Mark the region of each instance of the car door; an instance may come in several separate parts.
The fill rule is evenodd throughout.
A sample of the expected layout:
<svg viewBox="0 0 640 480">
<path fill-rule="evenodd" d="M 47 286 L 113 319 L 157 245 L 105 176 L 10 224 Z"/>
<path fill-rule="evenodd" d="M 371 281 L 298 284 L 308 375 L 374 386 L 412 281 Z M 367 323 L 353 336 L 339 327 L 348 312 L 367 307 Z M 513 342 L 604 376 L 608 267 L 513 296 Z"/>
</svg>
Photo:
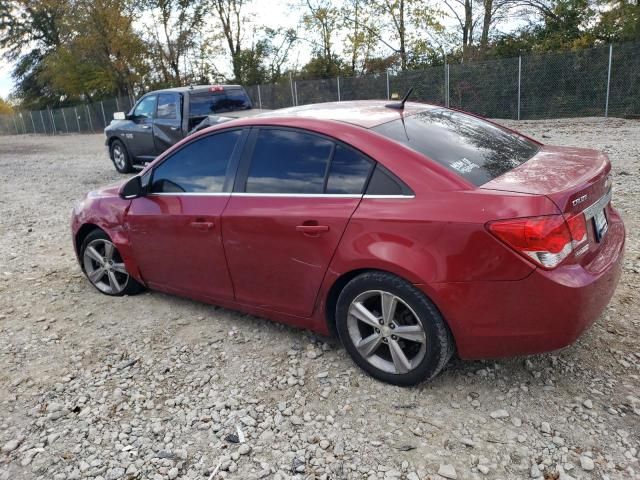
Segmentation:
<svg viewBox="0 0 640 480">
<path fill-rule="evenodd" d="M 164 92 L 158 94 L 157 107 L 155 117 L 153 121 L 153 135 L 155 143 L 155 150 L 156 156 L 160 154 L 183 138 L 183 133 L 181 123 L 181 95 L 174 92 Z"/>
<path fill-rule="evenodd" d="M 125 221 L 134 254 L 143 279 L 153 288 L 201 299 L 233 299 L 233 289 L 224 254 L 221 233 L 220 217 L 230 197 L 232 171 L 237 164 L 236 159 L 246 134 L 242 129 L 233 129 L 194 139 L 169 156 L 153 169 L 147 195 L 133 200 Z"/>
<path fill-rule="evenodd" d="M 131 155 L 138 160 L 149 160 L 155 157 L 155 145 L 153 135 L 153 119 L 156 106 L 157 95 L 153 94 L 142 98 L 136 105 L 129 116 L 132 122 L 127 137 L 127 147 Z"/>
<path fill-rule="evenodd" d="M 326 137 L 301 130 L 264 127 L 252 130 L 239 171 L 234 192 L 223 214 L 222 227 L 225 250 L 238 302 L 299 316 L 311 316 L 316 297 L 327 268 L 349 219 L 358 205 L 373 162 L 359 153 Z"/>
</svg>

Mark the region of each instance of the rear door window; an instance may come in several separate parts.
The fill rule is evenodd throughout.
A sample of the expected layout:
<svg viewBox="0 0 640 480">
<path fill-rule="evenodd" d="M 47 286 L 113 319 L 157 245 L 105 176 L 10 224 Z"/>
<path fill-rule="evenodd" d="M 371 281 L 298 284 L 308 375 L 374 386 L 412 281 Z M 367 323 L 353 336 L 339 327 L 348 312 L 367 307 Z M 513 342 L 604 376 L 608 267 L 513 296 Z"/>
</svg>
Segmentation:
<svg viewBox="0 0 640 480">
<path fill-rule="evenodd" d="M 475 185 L 480 186 L 524 163 L 536 154 L 539 148 L 538 144 L 521 136 L 478 118 L 459 112 L 436 108 L 412 115 L 374 127 L 374 131 L 405 145 L 448 168 Z"/>
<path fill-rule="evenodd" d="M 258 132 L 246 183 L 246 193 L 263 193 L 322 194 L 324 189 L 324 181 L 328 165 L 334 146 L 333 142 L 319 136 L 296 131 L 275 129 L 262 129 Z"/>
</svg>

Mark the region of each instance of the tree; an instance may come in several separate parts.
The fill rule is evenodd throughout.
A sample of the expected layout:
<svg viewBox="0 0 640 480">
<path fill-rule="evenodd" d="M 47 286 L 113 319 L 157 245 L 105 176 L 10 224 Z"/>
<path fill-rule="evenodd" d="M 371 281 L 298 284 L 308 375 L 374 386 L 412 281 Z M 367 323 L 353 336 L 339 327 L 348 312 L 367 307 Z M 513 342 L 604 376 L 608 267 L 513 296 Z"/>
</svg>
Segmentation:
<svg viewBox="0 0 640 480">
<path fill-rule="evenodd" d="M 222 34 L 227 44 L 228 52 L 231 56 L 232 68 L 235 81 L 241 83 L 243 79 L 243 64 L 247 64 L 247 60 L 253 59 L 254 63 L 260 52 L 253 50 L 243 51 L 242 46 L 243 34 L 242 36 L 243 29 L 246 25 L 247 19 L 242 16 L 242 7 L 246 4 L 245 0 L 212 0 L 214 5 L 218 20 L 222 28 Z"/>
<path fill-rule="evenodd" d="M 331 0 L 306 0 L 307 12 L 303 17 L 304 28 L 310 32 L 318 32 L 318 38 L 315 40 L 310 40 L 313 46 L 314 56 L 310 62 L 303 69 L 307 75 L 316 75 L 321 78 L 333 77 L 339 74 L 342 68 L 342 63 L 334 49 L 334 42 L 341 25 L 341 17 L 339 9 L 334 6 Z"/>
<path fill-rule="evenodd" d="M 127 0 L 78 0 L 74 3 L 73 14 L 65 17 L 59 27 L 64 42 L 54 51 L 50 53 L 44 63 L 45 67 L 39 79 L 72 97 L 82 96 L 86 99 L 116 94 L 123 96 L 134 93 L 134 86 L 140 82 L 147 69 L 145 61 L 145 45 L 139 36 L 134 32 L 132 15 L 127 13 L 130 8 Z"/>
<path fill-rule="evenodd" d="M 640 40 L 640 0 L 601 0 L 598 2 L 601 10 L 599 23 L 593 29 L 594 35 L 599 39 L 608 42 L 616 42 L 635 41 Z"/>
<path fill-rule="evenodd" d="M 187 72 L 192 71 L 208 71 L 203 66 L 199 64 L 203 57 L 202 52 L 206 51 L 207 39 L 203 35 L 201 30 L 207 5 L 206 0 L 145 0 L 141 5 L 141 16 L 150 20 L 146 22 L 145 29 L 151 40 L 149 44 L 149 53 L 153 63 L 156 67 L 155 75 L 157 79 L 156 86 L 177 86 L 182 85 L 190 81 L 194 75 Z M 188 60 L 191 65 L 187 66 Z"/>
<path fill-rule="evenodd" d="M 351 19 L 351 21 L 357 23 L 371 34 L 382 45 L 392 51 L 392 55 L 398 59 L 400 69 L 403 70 L 423 64 L 426 57 L 431 56 L 433 50 L 432 43 L 436 43 L 440 49 L 441 44 L 433 39 L 442 34 L 444 28 L 439 21 L 441 14 L 439 10 L 433 7 L 425 0 L 371 0 L 368 4 L 372 9 L 374 15 L 381 19 L 390 19 L 386 22 L 380 21 L 379 25 L 373 26 Z"/>
<path fill-rule="evenodd" d="M 369 6 L 369 2 L 365 0 L 346 0 L 341 10 L 341 15 L 343 19 L 342 26 L 346 33 L 344 43 L 346 56 L 348 60 L 350 73 L 354 75 L 359 73 L 364 74 L 372 64 L 372 58 L 376 47 L 378 43 L 379 32 L 375 14 Z"/>
<path fill-rule="evenodd" d="M 525 52 L 543 52 L 590 47 L 594 45 L 595 39 L 590 23 L 595 16 L 591 0 L 519 0 L 518 4 L 524 9 L 523 13 L 532 19 L 529 24 L 515 32 L 502 36 L 497 39 L 494 49 L 496 56 L 513 56 Z M 537 19 L 532 15 L 537 15 L 542 18 Z"/>
<path fill-rule="evenodd" d="M 0 96 L 0 114 L 12 114 L 13 112 L 13 108 L 10 103 L 9 103 L 4 99 Z"/>
<path fill-rule="evenodd" d="M 51 89 L 39 82 L 38 78 L 44 67 L 43 63 L 48 54 L 60 45 L 59 21 L 69 12 L 69 6 L 66 0 L 3 0 L 0 4 L 0 48 L 5 50 L 3 55 L 6 60 L 16 63 L 12 75 L 16 83 L 14 88 L 17 97 L 21 98 L 26 106 L 36 106 L 53 105 L 58 104 L 61 92 Z"/>
</svg>

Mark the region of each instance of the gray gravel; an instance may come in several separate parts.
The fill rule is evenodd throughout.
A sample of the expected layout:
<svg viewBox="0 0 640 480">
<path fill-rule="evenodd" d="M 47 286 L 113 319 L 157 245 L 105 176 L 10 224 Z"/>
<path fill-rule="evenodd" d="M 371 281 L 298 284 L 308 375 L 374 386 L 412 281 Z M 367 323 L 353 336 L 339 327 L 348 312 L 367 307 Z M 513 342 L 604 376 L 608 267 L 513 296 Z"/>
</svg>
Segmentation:
<svg viewBox="0 0 640 480">
<path fill-rule="evenodd" d="M 623 279 L 612 302 L 597 323 L 574 345 L 559 352 L 525 358 L 478 362 L 453 361 L 435 381 L 408 390 L 376 382 L 359 371 L 335 341 L 249 316 L 154 292 L 133 297 L 111 298 L 101 295 L 84 279 L 75 260 L 68 231 L 71 205 L 88 190 L 122 179 L 108 162 L 100 135 L 44 137 L 26 136 L 0 138 L 0 479 L 102 479 L 357 479 L 527 479 L 639 479 L 640 417 L 640 239 L 640 121 L 576 119 L 569 120 L 506 122 L 548 143 L 596 147 L 609 152 L 614 168 L 615 201 L 629 228 Z"/>
</svg>

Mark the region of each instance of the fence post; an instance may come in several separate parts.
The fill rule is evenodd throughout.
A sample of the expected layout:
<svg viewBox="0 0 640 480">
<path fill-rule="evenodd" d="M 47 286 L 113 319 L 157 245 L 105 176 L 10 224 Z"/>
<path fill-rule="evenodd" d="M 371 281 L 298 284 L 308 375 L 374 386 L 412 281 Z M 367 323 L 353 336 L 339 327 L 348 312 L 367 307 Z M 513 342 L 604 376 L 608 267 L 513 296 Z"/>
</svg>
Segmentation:
<svg viewBox="0 0 640 480">
<path fill-rule="evenodd" d="M 103 101 L 100 102 L 101 108 L 104 128 L 106 128 L 107 124 L 106 121 L 106 117 L 103 104 Z"/>
<path fill-rule="evenodd" d="M 14 122 L 14 126 L 16 130 L 16 134 L 19 134 L 19 131 L 16 119 L 16 115 L 15 114 L 13 115 L 12 116 Z"/>
<path fill-rule="evenodd" d="M 63 119 L 65 127 L 67 133 L 69 133 L 69 130 L 67 122 L 66 117 L 64 110 L 64 108 L 61 108 L 62 113 L 63 115 Z"/>
<path fill-rule="evenodd" d="M 297 107 L 298 103 L 298 99 L 297 86 L 297 81 L 294 81 L 294 86 L 295 100 L 295 104 Z"/>
<path fill-rule="evenodd" d="M 36 133 L 35 123 L 34 121 L 32 112 L 30 110 L 29 114 L 30 113 L 31 120 L 34 134 Z"/>
<path fill-rule="evenodd" d="M 52 124 L 52 129 L 54 137 L 56 135 L 57 127 L 55 123 L 55 119 L 51 110 L 48 106 L 47 109 L 50 116 Z"/>
<path fill-rule="evenodd" d="M 20 112 L 19 117 L 20 115 L 20 120 L 21 120 L 24 133 L 25 134 L 27 134 L 26 124 L 25 124 L 23 112 Z"/>
<path fill-rule="evenodd" d="M 92 122 L 90 109 L 88 104 L 85 104 L 85 109 L 87 113 L 87 117 L 89 126 L 91 133 L 95 133 Z"/>
<path fill-rule="evenodd" d="M 445 77 L 446 95 L 445 99 L 447 109 L 450 105 L 450 90 L 449 86 L 450 80 L 450 68 L 448 62 L 445 66 Z"/>
<path fill-rule="evenodd" d="M 340 82 L 340 78 L 338 75 L 337 80 L 337 88 L 338 102 L 342 101 L 341 100 Z"/>
<path fill-rule="evenodd" d="M 116 111 L 120 111 L 119 103 L 117 95 L 115 98 L 116 104 Z"/>
<path fill-rule="evenodd" d="M 42 110 L 40 110 L 40 113 L 41 121 L 45 135 L 47 134 L 46 127 L 44 120 L 44 118 Z"/>
<path fill-rule="evenodd" d="M 520 120 L 521 112 L 521 56 L 519 56 L 518 61 L 518 87 L 517 108 L 517 120 Z"/>
<path fill-rule="evenodd" d="M 262 110 L 262 106 L 261 91 L 259 83 L 257 86 L 258 98 L 259 105 L 259 109 Z"/>
<path fill-rule="evenodd" d="M 389 75 L 389 71 L 387 68 L 386 73 L 386 86 L 387 100 L 390 100 L 390 82 Z"/>
<path fill-rule="evenodd" d="M 74 110 L 77 123 L 78 131 L 78 133 L 81 133 L 80 123 L 79 122 L 79 118 L 77 110 L 77 107 L 74 107 Z"/>
<path fill-rule="evenodd" d="M 607 84 L 606 96 L 605 111 L 605 118 L 609 117 L 608 116 L 609 99 L 610 89 L 611 70 L 612 66 L 612 44 L 610 44 L 609 53 L 608 67 Z"/>
<path fill-rule="evenodd" d="M 292 98 L 292 105 L 295 106 L 295 100 L 293 82 L 292 78 L 292 74 L 293 73 L 289 72 L 290 85 Z"/>
</svg>

